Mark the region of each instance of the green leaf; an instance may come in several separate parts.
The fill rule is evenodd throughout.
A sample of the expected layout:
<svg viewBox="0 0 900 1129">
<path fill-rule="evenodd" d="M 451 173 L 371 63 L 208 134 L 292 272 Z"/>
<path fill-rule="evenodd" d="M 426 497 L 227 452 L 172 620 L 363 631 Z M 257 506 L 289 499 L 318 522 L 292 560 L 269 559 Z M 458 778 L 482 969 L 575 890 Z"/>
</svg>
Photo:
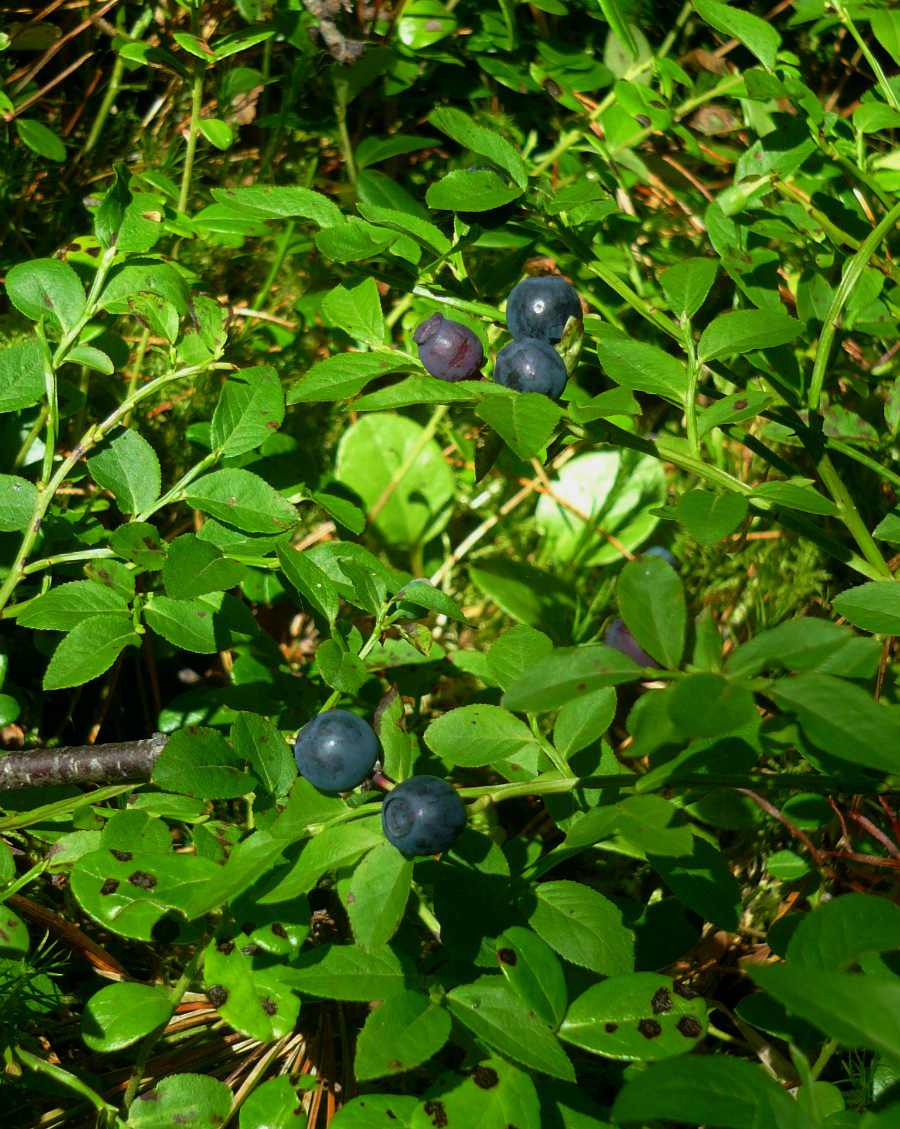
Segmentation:
<svg viewBox="0 0 900 1129">
<path fill-rule="evenodd" d="M 432 586 L 428 583 L 407 585 L 397 593 L 398 600 L 402 600 L 404 607 L 411 604 L 424 609 L 434 611 L 452 620 L 465 624 L 469 623 L 450 597 L 440 589 Z"/>
<path fill-rule="evenodd" d="M 355 1065 L 355 1076 L 362 1081 L 393 1076 L 423 1064 L 439 1052 L 450 1036 L 451 1018 L 447 1011 L 431 1003 L 428 997 L 418 992 L 403 990 L 389 997 L 370 1013 L 357 1039 Z"/>
<path fill-rule="evenodd" d="M 680 496 L 675 507 L 675 515 L 677 519 L 697 542 L 706 547 L 716 544 L 737 528 L 747 513 L 748 505 L 746 498 L 735 494 L 717 494 L 698 488 L 686 492 Z"/>
<path fill-rule="evenodd" d="M 563 410 L 546 396 L 536 393 L 525 393 L 500 394 L 487 396 L 477 407 L 476 414 L 493 428 L 521 459 L 527 460 L 536 454 L 546 445 L 563 414 Z"/>
<path fill-rule="evenodd" d="M 39 343 L 33 339 L 13 343 L 0 351 L 0 413 L 10 412 L 37 404 L 43 399 L 46 392 L 44 357 Z"/>
<path fill-rule="evenodd" d="M 620 574 L 616 587 L 616 595 L 620 611 L 629 630 L 641 648 L 666 667 L 674 670 L 679 667 L 684 650 L 686 621 L 686 609 L 682 584 L 676 572 L 667 562 L 656 556 L 645 555 L 627 563 Z"/>
<path fill-rule="evenodd" d="M 347 217 L 342 224 L 323 229 L 317 235 L 315 240 L 317 249 L 327 258 L 335 262 L 349 262 L 372 258 L 382 253 L 393 243 L 396 237 L 392 231 L 375 226 L 355 217 Z"/>
<path fill-rule="evenodd" d="M 185 499 L 188 504 L 217 519 L 244 531 L 254 533 L 280 533 L 295 526 L 299 519 L 296 509 L 280 494 L 261 477 L 244 469 L 232 468 L 212 472 L 197 479 L 188 487 Z"/>
<path fill-rule="evenodd" d="M 735 38 L 756 56 L 768 71 L 774 71 L 777 52 L 781 44 L 781 38 L 777 31 L 766 21 L 757 16 L 738 8 L 713 0 L 694 0 L 694 7 L 703 20 L 715 29 L 726 36 Z"/>
<path fill-rule="evenodd" d="M 288 1075 L 283 1074 L 266 1080 L 252 1090 L 240 1108 L 239 1121 L 239 1129 L 306 1129 L 307 1123 L 306 1115 L 299 1101 L 295 1086 Z"/>
<path fill-rule="evenodd" d="M 212 189 L 211 194 L 218 202 L 246 216 L 257 218 L 299 218 L 310 219 L 321 227 L 327 227 L 344 222 L 344 217 L 337 206 L 327 197 L 320 193 L 301 186 L 255 186 L 235 189 Z"/>
<path fill-rule="evenodd" d="M 677 405 L 682 405 L 687 389 L 687 375 L 683 363 L 653 344 L 633 340 L 617 334 L 611 334 L 596 341 L 596 349 L 599 362 L 609 378 L 622 388 L 658 395 Z"/>
<path fill-rule="evenodd" d="M 456 211 L 461 210 L 476 212 L 486 211 L 501 206 L 519 198 L 522 194 L 521 188 L 515 185 L 507 185 L 495 172 L 458 169 L 448 173 L 430 185 L 426 193 L 426 202 L 431 209 Z"/>
<path fill-rule="evenodd" d="M 758 715 L 752 693 L 741 685 L 712 672 L 704 672 L 690 675 L 667 690 L 669 715 L 682 735 L 689 737 L 714 737 L 730 733 L 752 723 Z"/>
<path fill-rule="evenodd" d="M 354 1098 L 342 1106 L 330 1124 L 329 1129 L 409 1129 L 411 1117 L 417 1106 L 416 1098 L 408 1095 L 368 1093 L 362 1096 Z"/>
<path fill-rule="evenodd" d="M 856 973 L 828 972 L 795 965 L 790 963 L 748 969 L 754 980 L 792 1013 L 804 1018 L 848 1048 L 862 1047 L 876 1052 L 896 1066 L 900 1065 L 900 981 Z"/>
<path fill-rule="evenodd" d="M 705 1001 L 691 990 L 690 998 L 685 998 L 670 978 L 650 972 L 643 972 L 611 977 L 589 988 L 572 1003 L 560 1030 L 560 1038 L 592 1053 L 615 1059 L 653 1061 L 685 1054 L 693 1050 L 707 1029 L 707 1012 Z"/>
<path fill-rule="evenodd" d="M 128 1047 L 168 1021 L 173 1011 L 173 1005 L 168 992 L 161 988 L 137 983 L 118 983 L 102 988 L 87 1001 L 82 1017 L 82 1036 L 89 1049 L 110 1053 Z"/>
<path fill-rule="evenodd" d="M 802 1108 L 762 1066 L 743 1059 L 721 1055 L 697 1055 L 692 1057 L 688 1069 L 684 1062 L 673 1060 L 652 1065 L 627 1080 L 613 1107 L 615 1124 L 643 1124 L 658 1120 L 670 1120 L 704 1125 L 720 1129 L 816 1129 L 821 1124 L 807 1115 Z"/>
<path fill-rule="evenodd" d="M 40 156 L 56 162 L 65 162 L 67 154 L 65 146 L 58 135 L 41 123 L 30 119 L 16 118 L 14 122 L 17 134 L 21 141 Z"/>
<path fill-rule="evenodd" d="M 715 427 L 724 427 L 756 417 L 770 405 L 774 398 L 770 393 L 754 392 L 743 392 L 734 394 L 715 402 L 703 412 L 699 419 L 698 435 L 701 439 Z M 825 499 L 822 499 L 823 504 L 827 504 Z"/>
<path fill-rule="evenodd" d="M 880 580 L 865 583 L 857 587 L 845 590 L 833 599 L 834 611 L 860 629 L 883 635 L 900 635 L 900 584 L 893 580 Z"/>
<path fill-rule="evenodd" d="M 286 579 L 297 590 L 307 603 L 326 617 L 331 623 L 335 622 L 340 606 L 340 599 L 334 583 L 325 571 L 316 565 L 308 553 L 295 550 L 282 542 L 277 544 L 277 553 Z"/>
<path fill-rule="evenodd" d="M 367 951 L 351 945 L 327 944 L 302 954 L 291 967 L 283 970 L 283 979 L 305 994 L 332 1000 L 368 1001 L 386 998 L 406 986 L 411 974 L 391 948 L 385 946 Z"/>
<path fill-rule="evenodd" d="M 256 713 L 240 712 L 233 723 L 230 735 L 231 743 L 236 755 L 253 773 L 270 794 L 276 797 L 286 797 L 297 778 L 297 767 L 288 745 L 271 720 Z"/>
<path fill-rule="evenodd" d="M 101 350 L 85 345 L 76 345 L 65 354 L 65 363 L 80 364 L 106 375 L 112 375 L 115 370 L 115 365 L 109 356 Z"/>
<path fill-rule="evenodd" d="M 406 47 L 413 51 L 417 51 L 435 44 L 456 30 L 458 22 L 454 15 L 438 0 L 413 0 L 413 3 L 406 5 L 397 24 L 397 36 Z"/>
<path fill-rule="evenodd" d="M 223 121 L 213 118 L 201 118 L 199 122 L 199 129 L 203 136 L 215 147 L 221 150 L 227 150 L 234 142 L 234 131 L 230 125 Z"/>
<path fill-rule="evenodd" d="M 549 1026 L 531 1013 L 502 977 L 486 975 L 471 983 L 454 988 L 445 999 L 452 1015 L 478 1038 L 514 1062 L 557 1078 L 574 1082 L 574 1069 Z"/>
<path fill-rule="evenodd" d="M 344 331 L 355 340 L 372 345 L 383 345 L 385 328 L 380 298 L 375 280 L 369 277 L 351 286 L 338 285 L 326 295 L 322 302 L 322 313 L 331 325 Z"/>
<path fill-rule="evenodd" d="M 704 839 L 695 836 L 691 854 L 672 858 L 650 854 L 649 862 L 676 897 L 706 920 L 727 931 L 736 931 L 739 922 L 741 906 L 741 886 L 732 873 L 723 854 Z"/>
<path fill-rule="evenodd" d="M 789 343 L 803 331 L 803 324 L 794 318 L 768 310 L 738 310 L 719 315 L 704 331 L 698 344 L 698 360 L 703 363 L 722 357 L 744 354 L 753 350 L 770 348 Z M 712 4 L 716 0 L 702 0 L 702 2 Z M 716 3 L 716 7 L 726 7 Z"/>
<path fill-rule="evenodd" d="M 366 852 L 382 844 L 384 840 L 380 827 L 368 826 L 369 820 L 325 828 L 304 846 L 299 857 L 288 872 L 275 886 L 260 897 L 261 904 L 275 904 L 290 900 L 309 891 L 323 874 L 353 864 Z M 293 837 L 299 838 L 302 832 L 297 831 Z M 309 824 L 315 824 L 315 820 L 311 818 Z M 280 830 L 276 823 L 275 834 Z"/>
<path fill-rule="evenodd" d="M 851 893 L 837 897 L 802 916 L 788 943 L 786 957 L 792 965 L 832 972 L 846 971 L 867 954 L 900 949 L 900 907 L 882 898 Z"/>
<path fill-rule="evenodd" d="M 469 566 L 469 578 L 485 595 L 513 619 L 538 628 L 553 639 L 565 634 L 562 625 L 571 621 L 575 611 L 575 599 L 573 590 L 546 570 L 535 568 L 523 562 L 505 557 L 479 558 L 478 563 Z"/>
<path fill-rule="evenodd" d="M 295 993 L 281 978 L 283 967 L 280 963 L 266 967 L 258 967 L 266 958 L 256 959 L 256 945 L 236 941 L 226 933 L 206 949 L 204 960 L 204 975 L 208 993 L 217 997 L 217 1010 L 224 1020 L 237 1030 L 251 1038 L 268 1043 L 284 1037 L 293 1029 L 300 1011 L 300 1001 Z"/>
<path fill-rule="evenodd" d="M 135 429 L 121 428 L 96 447 L 87 463 L 90 474 L 98 485 L 112 493 L 122 513 L 131 515 L 150 508 L 159 495 L 161 486 L 161 472 L 159 460 L 151 445 Z"/>
<path fill-rule="evenodd" d="M 438 227 L 426 220 L 409 212 L 380 206 L 375 204 L 358 203 L 357 207 L 362 216 L 371 222 L 394 231 L 409 235 L 428 250 L 438 255 L 443 255 L 450 251 L 451 243 Z"/>
<path fill-rule="evenodd" d="M 114 613 L 94 615 L 78 624 L 66 634 L 57 647 L 45 673 L 42 685 L 46 691 L 79 686 L 97 677 L 111 667 L 124 647 L 131 645 L 139 646 L 140 640 L 128 615 Z"/>
<path fill-rule="evenodd" d="M 502 1058 L 490 1058 L 479 1062 L 463 1077 L 451 1072 L 441 1074 L 423 1096 L 410 1121 L 411 1129 L 433 1129 L 435 1122 L 453 1126 L 476 1126 L 480 1129 L 542 1129 L 541 1110 L 534 1079 Z M 546 1125 L 556 1127 L 557 1123 L 548 1121 Z M 591 1129 L 604 1129 L 595 1124 Z"/>
<path fill-rule="evenodd" d="M 210 543 L 199 540 L 195 534 L 183 534 L 170 542 L 163 570 L 163 578 L 167 595 L 174 599 L 187 599 L 212 592 L 228 590 L 238 585 L 246 574 L 248 568 L 243 563 L 225 558 L 223 554 Z"/>
<path fill-rule="evenodd" d="M 205 1129 L 218 1129 L 228 1116 L 232 1100 L 231 1090 L 223 1083 L 204 1074 L 171 1074 L 164 1078 L 151 1090 L 141 1093 L 131 1107 L 128 1116 L 128 1129 L 170 1129 L 175 1124 L 203 1125 Z"/>
<path fill-rule="evenodd" d="M 778 666 L 795 671 L 816 669 L 833 658 L 839 660 L 840 655 L 859 642 L 849 627 L 813 617 L 805 617 L 785 622 L 773 629 L 759 634 L 733 651 L 726 661 L 726 669 L 729 675 L 742 678 L 755 676 L 763 669 Z M 880 654 L 880 645 L 873 641 Z M 846 669 L 839 665 L 838 670 Z"/>
<path fill-rule="evenodd" d="M 551 652 L 553 648 L 550 639 L 541 632 L 524 624 L 519 624 L 503 633 L 492 646 L 487 657 L 487 666 L 491 675 L 501 688 L 506 689 L 531 665 Z"/>
<path fill-rule="evenodd" d="M 681 321 L 690 320 L 701 308 L 715 280 L 718 268 L 717 260 L 710 258 L 688 258 L 660 272 L 659 281 L 670 305 L 672 313 Z"/>
<path fill-rule="evenodd" d="M 522 158 L 506 138 L 492 129 L 477 124 L 461 111 L 451 106 L 440 106 L 429 115 L 432 123 L 463 147 L 485 158 L 506 171 L 520 188 L 525 189 L 528 179 L 527 168 Z"/>
<path fill-rule="evenodd" d="M 561 963 L 552 950 L 536 933 L 520 926 L 511 926 L 495 940 L 494 946 L 500 968 L 513 990 L 531 1011 L 555 1030 L 562 1021 L 567 1007 L 567 991 L 565 977 Z"/>
<path fill-rule="evenodd" d="M 414 362 L 400 353 L 372 353 L 339 353 L 320 362 L 288 387 L 287 400 L 289 404 L 320 401 L 325 402 L 342 400 L 356 395 L 373 379 L 412 367 Z"/>
<path fill-rule="evenodd" d="M 554 746 L 567 759 L 601 739 L 611 725 L 616 712 L 617 696 L 614 687 L 605 687 L 590 693 L 585 693 L 563 705 L 558 714 L 554 726 L 553 734 Z"/>
<path fill-rule="evenodd" d="M 501 705 L 513 711 L 544 712 L 557 708 L 585 693 L 626 682 L 638 680 L 641 676 L 641 668 L 629 658 L 608 647 L 594 645 L 580 648 L 560 648 L 535 663 L 511 684 L 503 696 Z"/>
<path fill-rule="evenodd" d="M 508 711 L 492 705 L 470 705 L 451 710 L 430 724 L 425 733 L 425 742 L 434 753 L 451 764 L 473 767 L 492 764 L 498 761 L 524 754 L 538 742 L 527 726 Z"/>
<path fill-rule="evenodd" d="M 217 865 L 215 882 L 193 892 L 193 896 L 185 901 L 185 911 L 190 919 L 194 920 L 239 896 L 255 884 L 261 875 L 273 868 L 281 861 L 286 842 L 257 831 L 234 847 L 224 867 Z"/>
<path fill-rule="evenodd" d="M 366 855 L 356 869 L 350 881 L 347 899 L 349 919 L 356 942 L 362 950 L 369 951 L 387 943 L 393 936 L 401 922 L 410 893 L 413 863 L 388 843 L 383 841 Z"/>
<path fill-rule="evenodd" d="M 8 298 L 14 307 L 35 322 L 43 320 L 45 331 L 53 338 L 63 337 L 78 323 L 86 307 L 86 299 L 83 286 L 77 274 L 71 266 L 59 259 L 35 259 L 12 267 L 7 273 L 5 282 Z"/>
<path fill-rule="evenodd" d="M 873 33 L 880 44 L 896 64 L 900 64 L 900 12 L 888 10 L 874 10 L 869 16 L 870 24 Z"/>
<path fill-rule="evenodd" d="M 454 477 L 437 443 L 434 439 L 424 440 L 424 429 L 412 420 L 398 416 L 365 416 L 345 432 L 338 447 L 336 479 L 358 493 L 369 514 L 391 485 L 395 488 L 374 518 L 374 526 L 390 545 L 408 547 L 425 542 L 438 535 L 450 520 L 455 493 Z M 395 483 L 395 477 L 405 468 L 404 476 Z"/>
<path fill-rule="evenodd" d="M 269 366 L 260 366 L 231 374 L 223 386 L 213 416 L 210 434 L 211 446 L 225 457 L 237 456 L 260 447 L 282 424 L 285 413 L 284 395 L 276 371 Z"/>
<path fill-rule="evenodd" d="M 27 955 L 30 947 L 30 939 L 26 925 L 14 912 L 4 905 L 2 909 L 2 924 L 0 924 L 0 961 L 19 961 Z"/>
<path fill-rule="evenodd" d="M 257 631 L 256 624 L 248 608 L 233 597 L 221 592 L 213 592 L 201 597 L 178 601 L 165 596 L 157 596 L 144 607 L 143 613 L 146 625 L 177 647 L 198 654 L 210 654 L 229 649 L 234 644 L 233 633 L 252 635 Z"/>
<path fill-rule="evenodd" d="M 892 712 L 874 700 L 869 692 L 854 684 L 830 675 L 808 673 L 789 679 L 780 679 L 773 684 L 770 694 L 779 706 L 795 713 L 803 731 L 813 744 L 841 760 L 888 773 L 897 771 L 896 749 L 900 740 L 900 723 Z"/>
<path fill-rule="evenodd" d="M 693 835 L 689 824 L 682 811 L 669 801 L 658 795 L 636 795 L 628 798 L 618 804 L 617 829 L 622 836 L 644 853 L 676 858 L 691 854 L 693 845 Z M 581 825 L 579 823 L 565 843 L 568 847 L 578 835 Z"/>
<path fill-rule="evenodd" d="M 91 581 L 75 581 L 63 584 L 30 601 L 18 617 L 18 625 L 38 630 L 70 631 L 83 621 L 87 622 L 92 617 L 117 613 L 127 616 L 129 612 L 127 601 L 119 592 Z"/>
<path fill-rule="evenodd" d="M 632 971 L 634 963 L 634 941 L 632 933 L 623 923 L 621 911 L 604 896 L 587 886 L 571 881 L 542 882 L 535 889 L 534 896 L 523 900 L 520 906 L 534 931 L 566 960 L 606 976 Z"/>
<path fill-rule="evenodd" d="M 131 202 L 131 194 L 129 190 L 130 176 L 126 166 L 117 163 L 114 167 L 114 182 L 106 192 L 100 205 L 94 215 L 94 232 L 100 247 L 109 248 L 117 238 L 120 229 L 124 221 L 126 210 Z"/>
<path fill-rule="evenodd" d="M 18 532 L 26 530 L 33 516 L 38 499 L 37 489 L 33 483 L 18 476 L 0 475 L 0 532 Z"/>
<path fill-rule="evenodd" d="M 415 404 L 463 403 L 472 402 L 477 399 L 473 384 L 469 382 L 450 383 L 427 375 L 415 373 L 397 383 L 364 396 L 352 403 L 353 411 L 381 411 L 395 409 Z"/>
<path fill-rule="evenodd" d="M 193 726 L 188 729 L 178 730 L 170 736 L 152 771 L 152 782 L 162 789 L 208 799 L 230 799 L 245 796 L 257 786 L 257 780 L 243 770 L 242 760 L 217 730 Z"/>
<path fill-rule="evenodd" d="M 812 488 L 810 480 L 798 478 L 792 480 L 764 482 L 755 487 L 749 497 L 757 506 L 761 502 L 776 507 L 782 506 L 804 512 L 819 514 L 835 517 L 839 512 L 835 504 Z"/>
<path fill-rule="evenodd" d="M 417 136 L 397 134 L 385 137 L 373 134 L 365 137 L 357 147 L 355 155 L 357 169 L 362 169 L 397 156 L 433 147 L 436 139 Z"/>
<path fill-rule="evenodd" d="M 82 909 L 104 927 L 119 935 L 144 941 L 163 940 L 184 943 L 201 935 L 204 923 L 189 927 L 184 911 L 198 893 L 218 881 L 222 869 L 211 860 L 192 855 L 171 853 L 143 854 L 134 859 L 117 859 L 109 850 L 103 849 L 83 855 L 73 868 L 70 879 L 72 891 Z"/>
<path fill-rule="evenodd" d="M 127 264 L 114 268 L 109 275 L 98 300 L 99 306 L 115 314 L 141 313 L 143 299 L 149 302 L 145 309 L 148 316 L 152 310 L 160 310 L 160 328 L 177 328 L 177 318 L 188 314 L 188 289 L 183 277 L 170 265 L 152 258 L 140 259 L 131 259 Z"/>
</svg>

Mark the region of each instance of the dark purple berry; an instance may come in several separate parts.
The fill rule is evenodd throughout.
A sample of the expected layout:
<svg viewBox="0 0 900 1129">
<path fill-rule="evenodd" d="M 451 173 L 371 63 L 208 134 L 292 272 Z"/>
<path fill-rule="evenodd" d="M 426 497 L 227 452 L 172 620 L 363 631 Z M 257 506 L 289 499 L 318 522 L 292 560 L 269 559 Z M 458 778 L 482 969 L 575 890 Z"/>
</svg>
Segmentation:
<svg viewBox="0 0 900 1129">
<path fill-rule="evenodd" d="M 480 212 L 460 211 L 456 213 L 461 220 L 470 226 L 476 224 L 485 229 L 494 229 L 503 225 L 511 219 L 516 210 L 517 202 L 515 200 L 497 207 Z M 494 173 L 497 178 L 503 182 L 504 186 L 509 186 L 510 178 L 503 172 L 489 166 L 471 166 L 466 172 L 487 172 Z"/>
<path fill-rule="evenodd" d="M 669 549 L 663 546 L 655 545 L 641 551 L 643 556 L 651 555 L 656 556 L 662 559 L 677 570 L 679 566 L 677 559 Z"/>
<path fill-rule="evenodd" d="M 384 799 L 382 807 L 382 825 L 385 836 L 391 844 L 407 856 L 426 856 L 441 852 L 450 846 L 463 831 L 466 821 L 465 806 L 449 782 L 426 774 L 409 778 L 396 786 Z"/>
<path fill-rule="evenodd" d="M 660 669 L 660 665 L 640 647 L 625 624 L 623 619 L 619 618 L 612 621 L 607 628 L 604 639 L 605 646 L 615 649 L 642 667 L 650 667 Z"/>
<path fill-rule="evenodd" d="M 474 332 L 460 323 L 447 319 L 439 312 L 435 312 L 415 329 L 413 339 L 418 348 L 419 357 L 426 370 L 434 377 L 451 382 L 469 379 L 477 374 L 484 360 L 483 346 Z"/>
<path fill-rule="evenodd" d="M 535 338 L 553 343 L 560 341 L 568 319 L 572 317 L 580 319 L 582 315 L 581 303 L 575 290 L 565 278 L 554 275 L 539 277 L 529 277 L 524 279 L 513 289 L 507 302 L 506 317 L 507 326 L 514 339 Z"/>
<path fill-rule="evenodd" d="M 378 745 L 374 730 L 362 719 L 348 711 L 336 709 L 317 714 L 301 729 L 295 742 L 294 753 L 299 773 L 320 791 L 331 792 L 347 791 L 359 785 L 372 771 L 378 756 Z"/>
<path fill-rule="evenodd" d="M 547 396 L 552 400 L 558 400 L 565 388 L 567 377 L 564 363 L 558 353 L 546 341 L 527 338 L 511 342 L 498 353 L 494 371 L 494 382 L 520 392 L 536 392 Z"/>
</svg>

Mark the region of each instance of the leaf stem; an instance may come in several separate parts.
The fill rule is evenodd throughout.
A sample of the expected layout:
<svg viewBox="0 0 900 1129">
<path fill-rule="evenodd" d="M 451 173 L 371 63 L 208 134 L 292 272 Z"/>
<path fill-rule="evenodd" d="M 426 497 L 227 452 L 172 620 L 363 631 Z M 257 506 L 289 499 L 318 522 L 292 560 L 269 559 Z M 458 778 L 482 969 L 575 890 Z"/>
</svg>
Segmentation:
<svg viewBox="0 0 900 1129">
<path fill-rule="evenodd" d="M 197 58 L 192 67 L 191 88 L 191 111 L 185 159 L 177 210 L 182 214 L 186 212 L 190 192 L 193 169 L 199 133 L 202 105 L 203 85 L 206 69 L 206 65 L 203 60 Z M 199 2 L 191 7 L 192 34 L 199 37 Z"/>
</svg>

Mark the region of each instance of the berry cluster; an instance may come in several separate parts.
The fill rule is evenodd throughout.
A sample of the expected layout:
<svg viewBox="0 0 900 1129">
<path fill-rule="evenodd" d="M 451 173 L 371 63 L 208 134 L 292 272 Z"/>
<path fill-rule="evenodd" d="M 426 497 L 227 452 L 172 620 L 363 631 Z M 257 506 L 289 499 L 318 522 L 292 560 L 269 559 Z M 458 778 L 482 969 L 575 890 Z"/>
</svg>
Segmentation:
<svg viewBox="0 0 900 1129">
<path fill-rule="evenodd" d="M 328 793 L 349 791 L 363 782 L 372 772 L 378 757 L 378 742 L 373 730 L 363 718 L 344 710 L 336 709 L 315 715 L 300 731 L 295 741 L 294 756 L 300 774 L 319 790 Z M 390 843 L 405 854 L 415 856 L 436 854 L 448 848 L 465 828 L 466 814 L 463 802 L 450 784 L 436 776 L 420 775 L 408 779 L 397 785 L 382 803 L 382 823 L 384 834 Z"/>
<path fill-rule="evenodd" d="M 557 401 L 564 390 L 567 378 L 566 368 L 562 358 L 553 345 L 559 343 L 570 318 L 581 319 L 581 304 L 576 292 L 569 282 L 558 275 L 524 278 L 513 290 L 507 303 L 506 323 L 513 340 L 498 352 L 493 376 L 496 383 L 520 392 L 537 392 Z M 436 312 L 417 327 L 413 336 L 423 365 L 433 377 L 452 382 L 476 377 L 484 362 L 484 351 L 480 341 L 471 329 Z"/>
</svg>

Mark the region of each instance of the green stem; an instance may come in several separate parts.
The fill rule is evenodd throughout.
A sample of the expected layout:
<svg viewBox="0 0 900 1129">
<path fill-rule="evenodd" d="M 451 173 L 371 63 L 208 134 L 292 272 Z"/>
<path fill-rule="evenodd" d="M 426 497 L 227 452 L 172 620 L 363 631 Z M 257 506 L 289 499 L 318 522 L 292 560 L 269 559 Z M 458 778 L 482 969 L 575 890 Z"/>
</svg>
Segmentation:
<svg viewBox="0 0 900 1129">
<path fill-rule="evenodd" d="M 88 137 L 81 152 L 83 156 L 90 152 L 98 142 L 122 85 L 125 63 L 121 55 L 117 55 L 104 96 Z M 130 34 L 126 37 L 128 41 L 140 40 L 152 20 L 155 6 L 151 5 L 141 13 L 133 25 Z"/>
<path fill-rule="evenodd" d="M 145 1037 L 135 1062 L 123 1101 L 124 1109 L 128 1110 L 136 1097 L 138 1088 L 150 1057 L 169 1020 L 192 982 L 196 977 L 205 954 L 208 942 L 199 944 L 191 960 L 177 983 L 171 990 L 169 995 L 170 1009 L 168 1018 Z"/>
<path fill-rule="evenodd" d="M 137 351 L 129 380 L 126 398 L 133 396 L 137 388 L 139 379 L 149 342 L 150 334 L 150 330 L 148 326 L 144 331 L 139 342 Z M 128 427 L 131 417 L 130 411 L 127 416 L 123 418 L 123 425 Z"/>
<path fill-rule="evenodd" d="M 353 186 L 356 182 L 357 174 L 352 145 L 347 126 L 347 104 L 342 98 L 338 97 L 335 103 L 335 112 L 337 121 L 339 146 L 343 157 L 349 181 Z"/>
<path fill-rule="evenodd" d="M 699 381 L 703 366 L 698 363 L 696 350 L 689 319 L 685 319 L 683 345 L 688 357 L 687 387 L 685 401 L 688 444 L 693 457 L 699 459 L 701 454 L 698 431 L 697 405 L 696 400 Z"/>
<path fill-rule="evenodd" d="M 188 486 L 206 469 L 217 462 L 221 456 L 222 452 L 217 450 L 211 452 L 186 472 L 178 482 L 172 486 L 170 490 L 144 511 L 133 518 L 133 522 L 146 522 L 150 516 L 173 502 L 181 500 Z"/>
<path fill-rule="evenodd" d="M 845 306 L 856 284 L 884 239 L 900 220 L 900 202 L 887 213 L 863 241 L 854 255 L 847 263 L 825 318 L 819 341 L 807 399 L 808 406 L 811 412 L 819 412 L 827 368 L 831 350 Z"/>
<path fill-rule="evenodd" d="M 818 472 L 839 510 L 842 521 L 855 540 L 864 558 L 886 579 L 894 578 L 876 543 L 862 519 L 850 494 L 827 453 L 823 451 L 817 462 Z"/>
<path fill-rule="evenodd" d="M 175 381 L 198 375 L 210 368 L 222 368 L 231 370 L 232 366 L 226 363 L 214 364 L 207 363 L 178 370 L 149 383 L 129 397 L 103 421 L 88 431 L 59 466 L 50 481 L 39 485 L 37 499 L 17 556 L 5 580 L 0 588 L 0 612 L 2 612 L 23 577 L 27 561 L 37 539 L 44 518 L 58 488 L 73 468 L 85 454 L 105 438 L 106 434 L 139 402 Z"/>
<path fill-rule="evenodd" d="M 23 465 L 35 441 L 46 422 L 48 413 L 46 407 L 40 410 L 36 419 L 26 436 L 16 456 L 12 467 L 13 471 L 20 469 Z"/>
<path fill-rule="evenodd" d="M 811 1077 L 814 1081 L 819 1078 L 831 1058 L 840 1045 L 839 1040 L 832 1038 L 824 1045 L 811 1070 Z"/>
<path fill-rule="evenodd" d="M 46 396 L 46 422 L 47 430 L 41 477 L 41 482 L 47 482 L 51 476 L 59 429 L 59 412 L 56 374 L 48 343 L 42 329 L 40 322 L 34 329 L 43 355 Z"/>
<path fill-rule="evenodd" d="M 834 0 L 833 7 L 841 23 L 851 34 L 875 74 L 882 94 L 893 109 L 900 111 L 900 102 L 885 74 L 879 62 L 858 30 L 841 0 Z"/>
<path fill-rule="evenodd" d="M 199 133 L 204 79 L 207 66 L 202 59 L 196 59 L 192 67 L 191 88 L 191 112 L 184 166 L 177 210 L 182 214 L 186 212 L 190 192 L 193 169 Z M 192 34 L 199 37 L 199 3 L 191 9 Z"/>
<path fill-rule="evenodd" d="M 16 1047 L 14 1051 L 15 1057 L 26 1067 L 51 1079 L 56 1083 L 78 1094 L 89 1102 L 103 1119 L 112 1122 L 115 1116 L 115 1109 L 106 1103 L 96 1092 L 83 1081 L 62 1068 L 43 1059 L 20 1047 Z"/>
<path fill-rule="evenodd" d="M 22 570 L 24 575 L 30 575 L 58 564 L 77 562 L 86 560 L 101 559 L 116 556 L 112 549 L 106 548 L 97 549 L 61 554 L 41 559 L 28 565 Z"/>
</svg>

